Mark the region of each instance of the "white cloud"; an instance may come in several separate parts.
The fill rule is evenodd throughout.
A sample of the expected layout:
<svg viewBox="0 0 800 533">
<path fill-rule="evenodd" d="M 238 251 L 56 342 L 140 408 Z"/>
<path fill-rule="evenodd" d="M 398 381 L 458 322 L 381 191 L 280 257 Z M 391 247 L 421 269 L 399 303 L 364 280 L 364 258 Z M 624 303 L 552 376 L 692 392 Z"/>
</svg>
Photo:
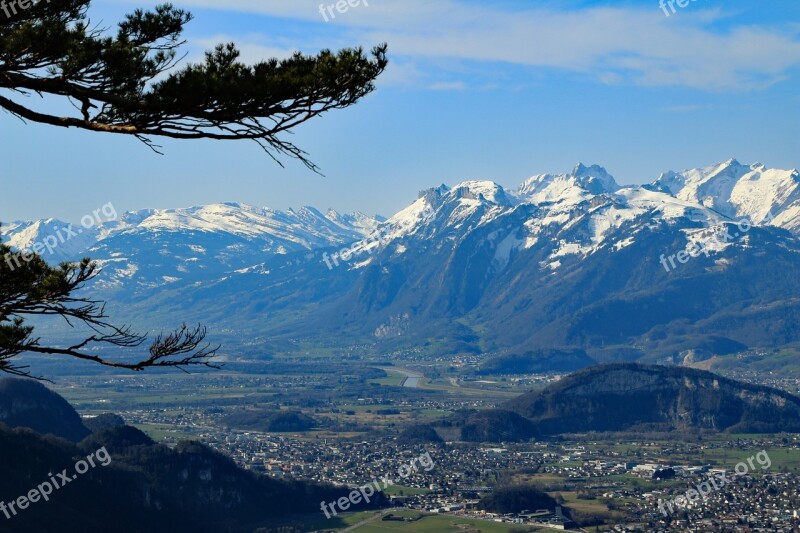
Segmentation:
<svg viewBox="0 0 800 533">
<path fill-rule="evenodd" d="M 468 87 L 464 82 L 460 81 L 455 81 L 451 82 L 436 82 L 429 87 L 433 90 L 450 91 L 459 91 L 464 90 Z"/>
<path fill-rule="evenodd" d="M 783 30 L 741 25 L 724 30 L 717 28 L 725 15 L 719 11 L 695 9 L 667 18 L 655 3 L 651 8 L 596 8 L 561 11 L 553 9 L 530 9 L 513 11 L 454 0 L 418 1 L 371 1 L 368 6 L 358 5 L 325 24 L 319 12 L 320 0 L 182 0 L 180 4 L 192 7 L 239 11 L 306 21 L 344 30 L 358 42 L 374 44 L 387 41 L 393 57 L 485 61 L 557 69 L 588 74 L 605 83 L 629 82 L 647 86 L 674 85 L 713 91 L 758 89 L 780 81 L 800 64 L 800 40 L 794 27 L 788 22 Z M 439 60 L 437 68 L 447 69 Z"/>
<path fill-rule="evenodd" d="M 389 64 L 385 72 L 378 78 L 377 83 L 380 86 L 416 86 L 421 84 L 427 75 L 413 62 L 401 61 L 394 59 Z"/>
</svg>

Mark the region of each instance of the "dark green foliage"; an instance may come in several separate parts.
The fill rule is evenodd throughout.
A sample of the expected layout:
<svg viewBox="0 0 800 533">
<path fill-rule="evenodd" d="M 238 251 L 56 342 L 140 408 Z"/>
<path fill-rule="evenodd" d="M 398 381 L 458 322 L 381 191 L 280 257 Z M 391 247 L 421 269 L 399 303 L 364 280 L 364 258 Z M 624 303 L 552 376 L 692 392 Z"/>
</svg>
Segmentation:
<svg viewBox="0 0 800 533">
<path fill-rule="evenodd" d="M 665 468 L 661 469 L 657 469 L 653 474 L 652 478 L 656 480 L 667 480 L 675 478 L 676 474 L 675 470 L 672 468 Z"/>
<path fill-rule="evenodd" d="M 223 424 L 231 428 L 269 432 L 301 432 L 310 430 L 317 426 L 317 422 L 313 418 L 298 411 L 274 411 L 259 409 L 251 409 L 249 410 L 238 410 L 230 414 L 223 419 Z"/>
<path fill-rule="evenodd" d="M 138 349 L 145 343 L 146 336 L 133 333 L 129 327 L 115 325 L 108 321 L 103 302 L 89 297 L 75 295 L 99 273 L 96 264 L 87 259 L 74 263 L 63 263 L 55 268 L 46 264 L 37 253 L 29 252 L 16 252 L 0 242 L 0 372 L 30 377 L 27 367 L 17 364 L 14 358 L 23 353 L 53 354 L 90 361 L 106 366 L 138 371 L 151 367 L 180 367 L 197 365 L 220 368 L 211 360 L 218 349 L 204 343 L 206 328 L 199 324 L 195 329 L 186 325 L 170 333 L 158 335 L 149 347 L 147 357 L 135 362 L 128 362 L 106 358 L 98 349 L 103 347 L 112 348 L 116 351 Z M 25 321 L 35 317 L 61 317 L 72 327 L 83 326 L 88 337 L 72 346 L 49 346 L 41 344 L 41 339 L 33 335 L 34 329 Z"/>
<path fill-rule="evenodd" d="M 97 466 L 51 495 L 49 502 L 38 502 L 9 521 L 2 517 L 8 530 L 22 533 L 48 531 L 93 533 L 120 532 L 250 532 L 276 518 L 294 513 L 319 512 L 319 501 L 332 501 L 346 494 L 349 490 L 294 481 L 279 481 L 239 469 L 230 459 L 198 443 L 182 442 L 174 450 L 145 439 L 123 446 L 120 437 L 124 432 L 133 435 L 139 430 L 118 427 L 93 435 L 77 446 L 25 430 L 10 430 L 0 426 L 0 452 L 4 459 L 0 467 L 0 499 L 9 502 L 49 479 L 49 474 L 67 468 L 70 473 L 75 462 L 104 446 L 111 454 L 111 462 L 106 466 Z"/>
<path fill-rule="evenodd" d="M 143 477 L 135 471 L 120 470 L 112 461 L 111 466 L 94 468 L 53 493 L 47 502 L 41 500 L 11 519 L 1 516 L 4 531 L 19 533 L 36 533 L 48 531 L 99 533 L 112 530 L 123 532 L 144 532 L 149 527 L 156 532 L 158 524 L 154 513 L 141 513 L 141 507 L 131 503 L 141 500 L 145 486 Z M 43 436 L 26 429 L 10 429 L 0 425 L 0 450 L 3 460 L 0 464 L 0 501 L 10 502 L 34 489 L 64 469 L 72 470 L 76 461 L 95 451 L 97 447 L 87 452 L 64 440 Z"/>
<path fill-rule="evenodd" d="M 125 421 L 121 416 L 111 413 L 102 413 L 104 414 L 89 418 L 84 418 L 83 421 L 84 425 L 92 432 L 97 432 L 102 430 L 125 425 Z"/>
<path fill-rule="evenodd" d="M 94 273 L 94 266 L 85 261 L 77 265 L 64 265 L 55 268 L 47 265 L 38 255 L 16 253 L 0 242 L 0 370 L 10 373 L 25 375 L 25 368 L 12 364 L 11 359 L 37 344 L 37 339 L 32 337 L 33 327 L 25 325 L 25 319 L 22 315 L 26 310 L 33 314 L 44 314 L 42 302 L 66 297 L 78 284 L 89 280 Z"/>
<path fill-rule="evenodd" d="M 176 70 L 184 26 L 192 20 L 192 14 L 164 3 L 153 10 L 136 10 L 119 23 L 115 35 L 104 32 L 88 21 L 89 0 L 57 0 L 38 4 L 13 18 L 0 17 L 0 87 L 11 94 L 0 96 L 0 106 L 22 118 L 51 125 L 135 136 L 154 147 L 148 139 L 153 136 L 187 139 L 253 140 L 272 156 L 281 154 L 298 159 L 315 170 L 303 151 L 283 138 L 295 127 L 330 110 L 348 107 L 375 89 L 373 82 L 387 66 L 386 45 L 375 48 L 370 56 L 361 49 L 347 49 L 334 53 L 326 49 L 315 56 L 296 54 L 286 60 L 269 59 L 249 67 L 238 60 L 240 53 L 232 43 L 222 44 L 206 54 L 205 61 Z M 59 116 L 29 108 L 29 100 L 11 97 L 39 92 L 73 101 L 80 106 L 72 116 Z"/>
<path fill-rule="evenodd" d="M 397 440 L 398 445 L 410 446 L 420 444 L 443 444 L 444 442 L 434 428 L 428 425 L 415 425 L 407 428 L 400 434 Z"/>
<path fill-rule="evenodd" d="M 92 533 L 121 532 L 170 532 L 251 532 L 277 518 L 298 514 L 319 512 L 320 501 L 332 502 L 349 493 L 349 489 L 290 480 L 277 480 L 241 469 L 229 458 L 196 442 L 182 441 L 173 449 L 157 444 L 136 428 L 117 424 L 117 417 L 110 415 L 104 417 L 107 427 L 89 436 L 77 444 L 52 436 L 44 436 L 25 428 L 11 429 L 0 423 L 0 501 L 10 502 L 46 481 L 55 473 L 65 469 L 72 474 L 75 462 L 104 447 L 112 459 L 104 466 L 99 454 L 95 466 L 52 494 L 48 502 L 39 502 L 5 523 L 8 530 L 22 533 L 48 531 Z M 0 389 L 14 394 L 26 402 L 36 402 L 43 395 L 52 407 L 64 404 L 77 416 L 64 399 L 35 382 L 16 379 L 0 380 Z M 24 412 L 33 419 L 19 418 L 20 426 L 35 426 L 40 412 L 34 408 Z M 373 505 L 385 505 L 386 499 L 381 494 L 373 499 Z"/>
<path fill-rule="evenodd" d="M 615 364 L 589 368 L 571 375 L 538 392 L 528 393 L 507 403 L 503 406 L 529 419 L 541 433 L 549 435 L 595 431 L 682 431 L 694 429 L 735 432 L 800 432 L 800 398 L 776 389 L 734 381 L 708 372 L 684 367 L 671 367 L 630 364 Z"/>
<path fill-rule="evenodd" d="M 96 432 L 81 441 L 81 447 L 88 449 L 98 449 L 104 446 L 111 453 L 124 453 L 130 448 L 134 446 L 152 446 L 156 443 L 143 432 L 136 428 L 126 425 L 120 425 L 106 428 Z"/>
<path fill-rule="evenodd" d="M 536 437 L 538 433 L 536 427 L 531 421 L 517 413 L 507 410 L 494 409 L 494 410 L 481 411 L 468 417 L 461 429 L 461 441 L 483 442 L 523 441 Z"/>
<path fill-rule="evenodd" d="M 285 140 L 293 128 L 330 110 L 348 107 L 373 90 L 375 80 L 387 65 L 386 46 L 378 46 L 368 56 L 362 49 L 324 50 L 316 56 L 295 55 L 282 61 L 270 59 L 249 67 L 238 61 L 239 52 L 233 44 L 220 45 L 207 54 L 203 64 L 190 64 L 175 72 L 184 26 L 192 19 L 189 13 L 165 3 L 151 11 L 137 10 L 119 23 L 115 36 L 88 21 L 89 0 L 47 0 L 23 7 L 2 4 L 15 13 L 0 17 L 0 107 L 22 119 L 58 126 L 135 136 L 157 151 L 150 138 L 156 136 L 182 139 L 253 140 L 274 158 L 280 154 L 298 159 L 316 171 L 302 150 Z M 154 340 L 148 358 L 132 363 L 109 360 L 88 349 L 104 345 L 116 348 L 139 348 L 146 338 L 107 321 L 102 302 L 73 295 L 96 275 L 96 266 L 88 260 L 51 268 L 36 254 L 18 254 L 0 243 L 0 371 L 28 377 L 27 369 L 10 361 L 25 352 L 65 355 L 119 368 L 139 370 L 154 366 L 217 366 L 210 361 L 217 349 L 203 344 L 206 328 L 184 326 Z M 42 346 L 25 320 L 35 315 L 60 316 L 72 325 L 83 325 L 93 330 L 85 340 L 69 347 Z M 51 115 L 49 105 L 40 111 L 27 106 L 43 100 L 23 98 L 33 94 L 65 100 L 76 112 L 69 116 Z"/>
<path fill-rule="evenodd" d="M 557 507 L 557 501 L 547 494 L 532 486 L 521 485 L 517 486 L 500 487 L 492 493 L 482 498 L 478 504 L 479 509 L 501 514 L 518 513 L 525 511 L 547 510 L 552 511 Z"/>
<path fill-rule="evenodd" d="M 71 441 L 76 442 L 87 436 L 90 432 L 84 425 L 80 417 L 70 404 L 59 395 L 51 391 L 40 383 L 30 380 L 14 378 L 2 378 L 0 382 L 0 421 L 10 427 L 26 427 L 43 434 L 52 434 Z"/>
</svg>

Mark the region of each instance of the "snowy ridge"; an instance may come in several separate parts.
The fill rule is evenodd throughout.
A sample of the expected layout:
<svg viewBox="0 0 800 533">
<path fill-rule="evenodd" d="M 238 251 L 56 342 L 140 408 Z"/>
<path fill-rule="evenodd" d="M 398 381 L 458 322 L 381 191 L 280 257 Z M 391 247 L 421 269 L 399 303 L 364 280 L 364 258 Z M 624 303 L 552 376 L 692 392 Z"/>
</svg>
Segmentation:
<svg viewBox="0 0 800 533">
<path fill-rule="evenodd" d="M 443 185 L 420 192 L 418 199 L 387 220 L 358 213 L 342 214 L 330 209 L 324 214 L 311 206 L 283 211 L 237 203 L 223 203 L 177 209 L 148 209 L 122 214 L 116 221 L 106 222 L 57 248 L 58 260 L 91 255 L 113 269 L 120 280 L 144 275 L 148 269 L 157 268 L 157 284 L 170 283 L 205 272 L 268 273 L 270 268 L 264 266 L 266 257 L 348 246 L 361 258 L 349 266 L 360 269 L 371 264 L 382 249 L 401 256 L 420 243 L 454 247 L 474 233 L 488 227 L 489 243 L 496 247 L 494 262 L 501 269 L 516 251 L 534 248 L 546 250 L 546 268 L 558 268 L 566 258 L 581 258 L 603 249 L 619 251 L 635 243 L 638 234 L 664 225 L 683 229 L 689 238 L 702 229 L 747 217 L 756 225 L 769 224 L 800 233 L 800 175 L 797 170 L 769 169 L 762 164 L 744 165 L 734 159 L 704 168 L 665 173 L 649 185 L 621 187 L 602 166 L 578 164 L 570 173 L 533 175 L 512 192 L 491 181 L 465 181 L 452 187 Z M 25 248 L 67 225 L 51 219 L 37 222 L 19 222 L 1 227 L 3 240 L 18 249 Z M 508 227 L 508 219 L 515 220 L 513 229 Z"/>
<path fill-rule="evenodd" d="M 346 241 L 362 235 L 378 222 L 370 223 L 368 217 L 361 215 L 327 217 L 312 207 L 304 207 L 297 210 L 290 209 L 286 212 L 236 203 L 222 203 L 181 209 L 147 210 L 124 214 L 117 223 L 107 223 L 105 236 L 112 236 L 120 232 L 174 232 L 191 231 L 211 233 L 223 233 L 251 239 L 269 237 L 295 244 L 307 249 Z"/>
<path fill-rule="evenodd" d="M 18 221 L 0 226 L 0 239 L 4 243 L 17 250 L 31 250 L 36 245 L 44 245 L 49 236 L 56 239 L 56 245 L 49 250 L 45 249 L 42 254 L 45 259 L 52 263 L 73 259 L 86 250 L 101 237 L 100 230 L 94 227 L 84 228 L 79 225 L 74 225 L 52 218 L 30 222 L 22 222 Z"/>
<path fill-rule="evenodd" d="M 515 195 L 521 200 L 529 203 L 562 202 L 574 204 L 594 195 L 615 192 L 620 188 L 614 179 L 604 168 L 597 165 L 586 167 L 581 163 L 576 166 L 571 173 L 555 175 L 548 174 L 536 175 L 524 181 L 519 188 L 515 191 Z"/>
<path fill-rule="evenodd" d="M 619 233 L 622 227 L 642 217 L 648 222 L 653 218 L 674 222 L 679 219 L 709 225 L 717 224 L 722 217 L 713 211 L 695 203 L 676 198 L 668 194 L 639 187 L 621 188 L 607 171 L 599 166 L 578 164 L 570 173 L 557 175 L 545 174 L 531 177 L 510 194 L 494 182 L 471 181 L 460 183 L 451 189 L 444 186 L 424 191 L 418 200 L 386 222 L 389 230 L 383 229 L 382 245 L 389 248 L 402 241 L 414 237 L 428 239 L 438 234 L 464 234 L 492 224 L 501 217 L 525 206 L 538 206 L 537 210 L 523 223 L 523 235 L 507 235 L 497 243 L 496 264 L 502 268 L 514 250 L 544 245 L 551 246 L 549 268 L 557 268 L 562 257 L 570 255 L 585 256 L 609 245 L 618 250 L 631 244 L 633 240 L 631 233 Z M 373 251 L 378 246 L 376 239 L 367 237 L 363 245 Z M 367 266 L 371 261 L 365 261 L 358 266 Z"/>
<path fill-rule="evenodd" d="M 44 258 L 51 263 L 90 256 L 103 269 L 95 287 L 110 290 L 147 290 L 184 283 L 200 283 L 223 279 L 227 276 L 252 274 L 269 275 L 273 263 L 290 254 L 308 252 L 315 249 L 346 245 L 358 240 L 378 226 L 382 219 L 357 213 L 340 215 L 330 210 L 326 215 L 311 207 L 282 211 L 235 203 L 222 203 L 178 209 L 147 209 L 123 213 L 115 220 L 107 221 L 89 229 L 72 226 L 79 234 L 55 246 L 52 254 L 44 253 Z M 2 240 L 16 249 L 24 249 L 54 236 L 69 224 L 51 219 L 37 222 L 17 222 L 2 226 Z"/>
<path fill-rule="evenodd" d="M 753 222 L 757 224 L 767 223 L 796 232 L 800 230 L 800 174 L 796 169 L 790 170 L 770 169 L 760 163 L 744 165 L 732 159 L 723 163 L 700 169 L 694 169 L 681 172 L 670 172 L 661 176 L 652 186 L 682 200 L 700 204 L 714 210 L 731 219 L 749 218 Z"/>
<path fill-rule="evenodd" d="M 228 335 L 234 344 L 275 334 L 351 345 L 373 337 L 416 348 L 434 337 L 460 351 L 466 341 L 470 350 L 496 349 L 519 353 L 555 346 L 578 346 L 592 358 L 670 357 L 699 343 L 707 352 L 798 343 L 798 281 L 794 273 L 800 253 L 799 173 L 731 161 L 699 169 L 667 173 L 648 185 L 620 187 L 603 167 L 579 165 L 568 173 L 535 175 L 513 190 L 489 181 L 470 181 L 423 190 L 415 201 L 386 220 L 357 213 L 322 212 L 310 207 L 282 211 L 239 204 L 217 204 L 180 209 L 149 209 L 121 214 L 118 221 L 103 224 L 69 260 L 89 255 L 104 269 L 91 287 L 93 294 L 115 306 L 114 315 L 153 329 L 174 318 L 207 323 Z M 3 240 L 18 245 L 38 240 L 64 223 L 51 220 L 2 226 Z M 743 230 L 743 215 L 753 219 L 756 226 Z M 692 304 L 702 297 L 703 310 Z"/>
</svg>

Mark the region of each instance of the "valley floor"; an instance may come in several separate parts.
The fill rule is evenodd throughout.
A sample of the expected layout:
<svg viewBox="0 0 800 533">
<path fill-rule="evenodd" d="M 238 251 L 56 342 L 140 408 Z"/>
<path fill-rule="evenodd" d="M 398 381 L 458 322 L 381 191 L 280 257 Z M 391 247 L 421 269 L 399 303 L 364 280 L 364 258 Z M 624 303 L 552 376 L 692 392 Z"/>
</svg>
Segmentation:
<svg viewBox="0 0 800 533">
<path fill-rule="evenodd" d="M 388 372 L 365 365 L 309 371 L 303 367 L 275 375 L 222 372 L 200 374 L 77 376 L 58 378 L 55 388 L 85 416 L 114 411 L 158 441 L 171 445 L 182 439 L 196 439 L 232 457 L 240 465 L 269 476 L 329 482 L 356 487 L 389 476 L 397 483 L 382 488 L 407 515 L 394 515 L 421 519 L 407 522 L 384 520 L 382 513 L 342 514 L 329 521 L 321 512 L 313 516 L 280 519 L 300 531 L 333 530 L 369 533 L 393 531 L 510 533 L 521 529 L 558 530 L 559 517 L 552 512 L 493 515 L 477 511 L 476 502 L 502 484 L 532 484 L 554 497 L 585 531 L 605 531 L 622 524 L 639 531 L 744 531 L 749 528 L 792 531 L 799 523 L 795 514 L 800 498 L 800 435 L 576 435 L 557 440 L 499 445 L 450 442 L 446 445 L 402 443 L 396 436 L 409 426 L 446 418 L 461 409 L 489 409 L 512 397 L 559 379 L 557 375 L 488 376 L 479 380 L 418 365 L 384 367 Z M 672 502 L 717 470 L 733 472 L 737 464 L 763 451 L 769 454 L 770 467 L 758 469 L 694 505 L 664 514 L 658 502 Z M 255 409 L 297 411 L 313 418 L 317 425 L 308 431 L 270 432 L 260 428 L 230 427 L 230 415 Z M 434 466 L 429 471 L 419 467 L 403 478 L 395 474 L 422 454 L 428 454 Z M 675 472 L 674 479 L 653 480 L 654 471 L 668 468 Z M 797 383 L 789 379 L 781 384 L 790 391 Z M 413 376 L 416 387 L 405 386 Z"/>
</svg>

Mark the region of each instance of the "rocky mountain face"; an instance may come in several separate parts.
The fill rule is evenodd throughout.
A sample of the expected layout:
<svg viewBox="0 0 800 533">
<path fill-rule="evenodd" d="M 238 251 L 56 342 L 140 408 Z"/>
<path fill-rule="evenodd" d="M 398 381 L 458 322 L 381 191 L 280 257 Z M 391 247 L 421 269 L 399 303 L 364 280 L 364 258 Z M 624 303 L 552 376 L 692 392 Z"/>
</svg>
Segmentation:
<svg viewBox="0 0 800 533">
<path fill-rule="evenodd" d="M 766 433 L 795 432 L 800 430 L 800 398 L 777 389 L 734 381 L 709 372 L 683 367 L 623 363 L 593 366 L 571 374 L 541 390 L 524 394 L 493 409 L 459 416 L 443 423 L 439 430 L 451 435 L 455 429 L 462 440 L 477 442 L 511 442 L 545 438 L 567 434 L 598 432 L 615 432 L 696 433 L 702 431 L 736 433 Z"/>
<path fill-rule="evenodd" d="M 614 364 L 584 369 L 553 384 L 542 391 L 528 393 L 509 402 L 502 407 L 533 422 L 536 433 L 547 435 L 596 431 L 674 431 L 705 430 L 738 433 L 800 432 L 800 398 L 779 390 L 730 380 L 709 372 L 688 368 L 630 364 Z"/>
<path fill-rule="evenodd" d="M 145 328 L 183 321 L 208 323 L 232 355 L 258 356 L 264 345 L 288 349 L 299 340 L 333 348 L 372 344 L 373 351 L 412 348 L 438 354 L 478 352 L 535 359 L 554 353 L 574 354 L 563 363 L 549 355 L 533 366 L 546 370 L 550 360 L 560 371 L 578 368 L 597 362 L 638 361 L 681 363 L 750 350 L 796 349 L 800 343 L 800 262 L 800 175 L 797 170 L 778 170 L 731 160 L 708 168 L 666 173 L 645 186 L 620 186 L 603 167 L 580 165 L 561 175 L 535 175 L 510 191 L 493 182 L 473 181 L 421 191 L 417 200 L 387 220 L 306 209 L 286 213 L 234 203 L 186 209 L 127 213 L 97 229 L 96 239 L 79 254 L 95 257 L 105 269 L 92 290 L 110 301 L 109 311 Z M 35 237 L 11 228 L 3 225 L 4 238 L 18 246 Z"/>
<path fill-rule="evenodd" d="M 399 230 L 384 238 L 381 245 L 349 268 L 358 274 L 351 289 L 317 313 L 315 327 L 369 337 L 395 347 L 426 344 L 448 351 L 485 351 L 535 356 L 553 348 L 589 354 L 575 359 L 578 368 L 594 361 L 644 360 L 680 363 L 690 352 L 697 359 L 755 348 L 788 346 L 797 342 L 798 320 L 798 241 L 786 210 L 792 207 L 774 198 L 763 198 L 758 210 L 751 204 L 750 212 L 772 212 L 770 222 L 734 219 L 699 202 L 681 198 L 684 188 L 666 192 L 647 187 L 619 187 L 603 168 L 581 166 L 562 176 L 534 176 L 511 194 L 489 182 L 468 182 L 451 189 L 441 187 L 424 192 L 414 205 L 387 221 Z M 718 166 L 716 175 L 733 172 L 749 180 L 764 169 L 744 172 L 736 161 Z M 773 178 L 780 173 L 787 188 L 799 186 L 796 171 L 769 172 Z"/>
</svg>

